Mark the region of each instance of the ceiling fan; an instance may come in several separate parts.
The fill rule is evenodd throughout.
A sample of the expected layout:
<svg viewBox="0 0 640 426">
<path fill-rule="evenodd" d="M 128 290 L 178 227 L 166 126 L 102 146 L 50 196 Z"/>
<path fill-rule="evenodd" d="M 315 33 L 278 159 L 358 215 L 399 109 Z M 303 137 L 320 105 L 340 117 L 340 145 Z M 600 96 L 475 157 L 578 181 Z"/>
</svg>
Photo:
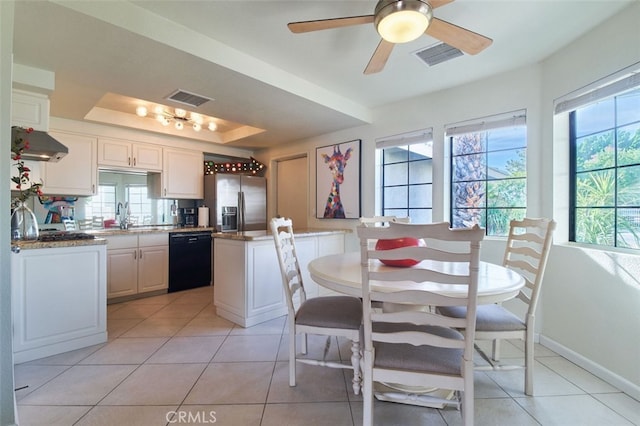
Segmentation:
<svg viewBox="0 0 640 426">
<path fill-rule="evenodd" d="M 491 45 L 491 39 L 479 34 L 434 17 L 432 10 L 455 0 L 379 0 L 377 4 L 373 15 L 368 15 L 306 21 L 288 23 L 288 28 L 294 33 L 301 33 L 364 24 L 373 23 L 382 38 L 363 73 L 370 74 L 379 72 L 383 69 L 392 51 L 395 44 L 408 42 L 417 39 L 421 34 L 426 34 L 468 54 L 475 55 Z"/>
</svg>

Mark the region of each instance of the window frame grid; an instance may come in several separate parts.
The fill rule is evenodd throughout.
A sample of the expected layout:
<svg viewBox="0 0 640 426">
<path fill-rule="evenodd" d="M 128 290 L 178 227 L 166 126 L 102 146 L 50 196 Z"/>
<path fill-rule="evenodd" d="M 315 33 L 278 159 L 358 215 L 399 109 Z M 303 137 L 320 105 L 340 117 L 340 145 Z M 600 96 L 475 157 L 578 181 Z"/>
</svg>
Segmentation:
<svg viewBox="0 0 640 426">
<path fill-rule="evenodd" d="M 599 99 L 595 102 L 577 106 L 568 112 L 569 120 L 569 207 L 568 215 L 569 231 L 569 241 L 574 243 L 633 250 L 640 250 L 640 248 L 620 246 L 618 237 L 620 209 L 640 209 L 640 205 L 620 206 L 618 202 L 619 196 L 619 171 L 631 167 L 640 167 L 640 162 L 629 164 L 619 165 L 619 128 L 640 123 L 640 120 L 621 124 L 619 122 L 618 97 L 628 92 L 640 91 L 640 86 Z M 613 165 L 606 167 L 601 167 L 582 171 L 578 171 L 577 162 L 579 139 L 611 130 L 613 137 Z M 598 206 L 594 205 L 586 206 L 578 206 L 577 194 L 578 178 L 581 174 L 593 173 L 601 171 L 612 171 L 614 176 L 613 189 L 613 205 Z M 583 209 L 591 209 L 598 210 L 611 209 L 613 213 L 613 244 L 608 244 L 585 241 L 576 241 L 578 225 L 578 212 Z M 577 137 L 577 111 L 582 108 L 586 108 L 595 103 L 604 101 L 613 98 L 613 127 L 608 127 Z"/>
<path fill-rule="evenodd" d="M 94 200 L 95 195 L 91 197 L 92 199 L 90 205 L 90 212 L 92 217 L 98 217 L 109 218 L 108 212 L 103 208 L 110 203 L 109 203 L 103 199 L 103 194 L 101 194 L 101 188 L 111 188 L 113 191 L 113 205 L 114 219 L 117 203 L 117 185 L 112 183 L 98 184 L 98 191 L 97 195 L 101 201 L 98 202 Z M 99 204 L 99 210 L 97 213 L 94 205 Z"/>
<path fill-rule="evenodd" d="M 493 126 L 491 121 L 488 122 L 488 128 L 480 128 L 475 129 L 471 128 L 465 132 L 459 131 L 455 131 L 448 135 L 450 152 L 449 161 L 450 172 L 449 187 L 450 201 L 449 218 L 452 228 L 454 225 L 454 212 L 464 210 L 480 210 L 481 220 L 480 226 L 484 227 L 485 231 L 485 235 L 495 237 L 506 237 L 506 235 L 496 234 L 490 234 L 488 225 L 489 219 L 489 211 L 504 210 L 523 210 L 526 217 L 527 205 L 527 201 L 526 197 L 527 189 L 527 175 L 526 170 L 528 143 L 526 137 L 526 115 L 522 114 L 516 118 L 523 120 L 520 122 L 514 119 L 512 123 L 507 120 L 496 121 Z M 502 148 L 494 150 L 489 150 L 489 138 L 485 137 L 485 142 L 484 150 L 480 152 L 461 154 L 454 154 L 454 138 L 470 134 L 487 133 L 493 130 L 516 126 L 520 126 L 524 128 L 524 144 L 522 147 L 508 148 Z M 525 174 L 521 177 L 509 177 L 498 179 L 489 177 L 489 154 L 499 152 L 513 151 L 524 150 L 524 166 Z M 489 207 L 489 182 L 510 181 L 523 180 L 525 185 L 525 202 L 524 206 Z M 454 192 L 455 184 L 479 182 L 484 184 L 485 199 L 483 203 L 483 207 L 459 207 L 455 206 L 456 198 Z M 473 155 L 482 155 L 484 160 L 484 179 L 476 180 L 455 180 L 455 159 L 458 158 Z"/>
<path fill-rule="evenodd" d="M 392 211 L 396 211 L 400 210 L 405 211 L 407 217 L 411 217 L 411 211 L 428 211 L 430 216 L 433 217 L 433 197 L 430 201 L 430 207 L 411 207 L 410 187 L 430 187 L 433 195 L 433 174 L 428 182 L 420 183 L 411 183 L 411 163 L 424 162 L 429 162 L 433 165 L 433 158 L 426 157 L 418 159 L 411 159 L 411 151 L 410 147 L 414 145 L 425 145 L 433 141 L 427 140 L 422 141 L 410 143 L 403 143 L 395 145 L 385 145 L 377 147 L 380 152 L 381 157 L 380 166 L 380 192 L 381 202 L 380 207 L 381 211 L 381 215 L 390 215 Z M 396 164 L 406 164 L 406 184 L 401 184 L 385 185 L 385 166 L 393 165 Z M 406 202 L 405 206 L 397 207 L 389 207 L 385 205 L 385 190 L 388 188 L 407 188 Z M 385 151 L 390 149 L 406 147 L 406 159 L 402 161 L 397 161 L 385 162 Z"/>
</svg>

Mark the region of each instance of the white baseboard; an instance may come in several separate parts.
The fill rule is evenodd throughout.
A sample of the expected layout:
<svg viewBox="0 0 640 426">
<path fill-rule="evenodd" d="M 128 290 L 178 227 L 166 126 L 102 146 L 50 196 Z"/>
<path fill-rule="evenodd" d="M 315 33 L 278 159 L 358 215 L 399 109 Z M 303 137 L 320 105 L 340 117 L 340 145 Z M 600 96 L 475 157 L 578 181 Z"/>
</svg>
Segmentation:
<svg viewBox="0 0 640 426">
<path fill-rule="evenodd" d="M 619 389 L 635 399 L 640 401 L 640 386 L 609 370 L 576 352 L 547 337 L 541 335 L 539 340 L 542 345 L 550 349 L 605 381 Z"/>
</svg>

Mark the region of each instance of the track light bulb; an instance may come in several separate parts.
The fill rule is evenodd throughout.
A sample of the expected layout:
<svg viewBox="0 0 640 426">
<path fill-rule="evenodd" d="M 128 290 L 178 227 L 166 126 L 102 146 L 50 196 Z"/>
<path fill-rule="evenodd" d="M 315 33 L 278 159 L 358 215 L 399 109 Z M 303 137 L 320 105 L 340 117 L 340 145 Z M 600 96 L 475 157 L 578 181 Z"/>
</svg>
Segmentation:
<svg viewBox="0 0 640 426">
<path fill-rule="evenodd" d="M 148 112 L 146 107 L 142 106 L 138 106 L 136 109 L 136 114 L 140 117 L 146 117 Z"/>
</svg>

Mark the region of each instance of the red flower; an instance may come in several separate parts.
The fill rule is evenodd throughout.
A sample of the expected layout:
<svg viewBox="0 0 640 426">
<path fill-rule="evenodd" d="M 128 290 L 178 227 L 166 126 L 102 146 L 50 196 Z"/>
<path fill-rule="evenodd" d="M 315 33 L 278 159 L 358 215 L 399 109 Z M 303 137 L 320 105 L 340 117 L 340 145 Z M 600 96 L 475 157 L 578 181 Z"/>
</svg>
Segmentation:
<svg viewBox="0 0 640 426">
<path fill-rule="evenodd" d="M 26 200 L 30 197 L 37 194 L 39 196 L 43 195 L 41 189 L 42 183 L 30 182 L 30 168 L 24 164 L 24 162 L 21 157 L 23 151 L 30 148 L 29 142 L 24 135 L 33 132 L 33 128 L 28 128 L 28 129 L 17 127 L 18 135 L 16 139 L 12 141 L 12 145 L 11 149 L 12 155 L 12 159 L 17 162 L 13 165 L 17 167 L 18 172 L 18 176 L 12 176 L 10 180 L 16 184 L 15 189 L 20 192 L 17 197 L 13 200 L 14 203 L 27 201 Z"/>
</svg>

